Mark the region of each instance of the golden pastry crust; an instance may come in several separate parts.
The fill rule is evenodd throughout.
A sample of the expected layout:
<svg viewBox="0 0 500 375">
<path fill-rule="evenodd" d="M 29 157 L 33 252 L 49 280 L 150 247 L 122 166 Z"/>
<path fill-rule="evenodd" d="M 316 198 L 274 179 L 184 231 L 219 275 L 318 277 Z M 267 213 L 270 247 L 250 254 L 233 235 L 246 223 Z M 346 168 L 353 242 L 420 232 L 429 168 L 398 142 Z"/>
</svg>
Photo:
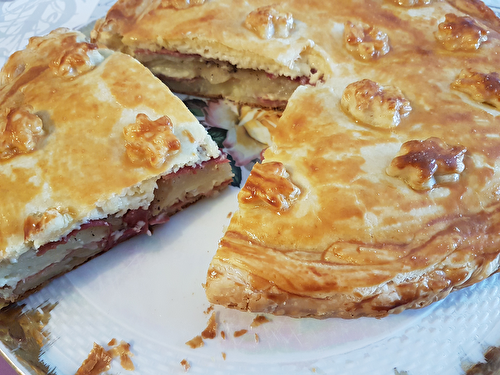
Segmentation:
<svg viewBox="0 0 500 375">
<path fill-rule="evenodd" d="M 478 0 L 456 0 L 442 1 L 420 0 L 375 0 L 367 5 L 364 0 L 314 1 L 292 0 L 271 1 L 255 0 L 220 0 L 206 1 L 200 5 L 182 9 L 161 6 L 159 0 L 139 2 L 132 0 L 118 0 L 104 19 L 98 21 L 92 33 L 93 40 L 134 56 L 175 91 L 210 97 L 221 97 L 267 107 L 283 107 L 299 82 L 313 85 L 335 77 L 341 77 L 351 71 L 350 63 L 354 57 L 370 64 L 390 64 L 391 57 L 398 59 L 414 52 L 414 46 L 420 46 L 420 53 L 435 49 L 436 43 L 459 52 L 474 49 L 486 43 L 488 28 L 499 31 L 500 23 L 493 12 Z M 380 77 L 374 77 L 374 81 L 379 82 Z M 448 14 L 448 22 L 442 22 Z M 393 52 L 392 45 L 399 47 Z"/>
<path fill-rule="evenodd" d="M 454 14 L 447 14 L 445 17 L 445 21 L 438 25 L 438 30 L 435 34 L 437 40 L 441 42 L 446 49 L 452 51 L 457 51 L 461 50 L 468 51 L 472 51 L 480 47 L 481 44 L 486 41 L 488 32 L 479 26 L 469 17 L 460 17 Z"/>
<path fill-rule="evenodd" d="M 26 50 L 17 52 L 8 60 L 1 73 L 0 106 L 8 109 L 10 122 L 16 121 L 16 113 L 25 113 L 23 122 L 33 117 L 32 133 L 40 135 L 44 131 L 43 147 L 37 146 L 30 152 L 2 161 L 3 191 L 1 197 L 4 217 L 10 218 L 0 222 L 0 246 L 4 255 L 15 253 L 28 244 L 24 243 L 24 221 L 30 213 L 43 214 L 46 210 L 58 207 L 62 210 L 70 210 L 73 214 L 69 222 L 57 231 L 48 233 L 47 237 L 62 235 L 72 230 L 83 220 L 104 217 L 111 213 L 108 208 L 96 209 L 96 205 L 118 195 L 130 196 L 131 201 L 123 200 L 115 209 L 119 212 L 131 204 L 137 208 L 143 205 L 151 192 L 141 192 L 137 198 L 127 189 L 153 177 L 174 172 L 183 164 L 194 165 L 200 161 L 197 150 L 199 144 L 208 145 L 205 160 L 220 155 L 217 146 L 209 142 L 206 132 L 179 100 L 142 66 L 128 56 L 98 49 L 96 45 L 87 43 L 81 34 L 60 29 L 44 37 L 32 37 Z M 138 166 L 128 163 L 126 158 L 107 156 L 117 153 L 126 155 L 126 140 L 123 135 L 123 128 L 136 121 L 136 116 L 146 116 L 157 121 L 160 110 L 169 114 L 177 136 L 183 145 L 183 150 L 157 168 Z M 195 143 L 188 139 L 183 133 L 187 128 L 195 138 Z M 37 210 L 23 208 L 31 200 Z M 44 188 L 44 182 L 50 183 L 50 192 Z M 8 125 L 2 134 L 4 138 L 9 131 Z M 122 80 L 124 76 L 142 78 Z M 80 143 L 85 143 L 86 150 L 81 150 Z M 111 170 L 115 178 L 107 178 Z M 17 191 L 16 200 L 10 195 Z M 66 77 L 70 72 L 73 78 Z M 66 74 L 60 74 L 61 68 Z M 18 186 L 24 186 L 21 192 Z"/>
<path fill-rule="evenodd" d="M 102 48 L 86 41 L 83 34 L 59 28 L 45 36 L 31 38 L 27 47 L 11 56 L 0 73 L 0 204 L 2 208 L 0 224 L 0 308 L 51 278 L 78 265 L 122 240 L 147 230 L 148 222 L 152 225 L 168 220 L 168 216 L 218 187 L 210 186 L 207 192 L 191 178 L 194 170 L 201 176 L 211 167 L 216 175 L 209 183 L 221 182 L 220 189 L 232 179 L 229 165 L 219 168 L 220 151 L 203 127 L 176 96 L 144 67 L 130 56 Z M 168 201 L 168 212 L 146 212 L 160 189 L 162 196 L 155 208 Z M 185 167 L 184 177 L 174 188 L 168 184 L 172 176 Z M 191 190 L 184 191 L 182 181 L 188 181 Z M 199 188 L 200 195 L 188 193 Z"/>
<path fill-rule="evenodd" d="M 377 60 L 361 61 L 348 53 L 332 52 L 331 59 L 338 62 L 333 79 L 315 87 L 300 86 L 293 94 L 272 136 L 273 143 L 265 153 L 263 164 L 280 163 L 301 193 L 289 208 L 281 211 L 260 202 L 240 202 L 207 273 L 206 293 L 210 302 L 237 309 L 298 317 L 381 317 L 411 308 L 420 308 L 443 298 L 453 291 L 474 284 L 497 272 L 500 258 L 500 203 L 497 192 L 500 187 L 500 140 L 498 136 L 500 113 L 496 104 L 496 83 L 500 58 L 500 35 L 492 26 L 495 22 L 492 18 L 473 19 L 488 32 L 488 39 L 478 48 L 451 51 L 444 48 L 433 34 L 448 13 L 466 16 L 443 1 L 409 9 L 384 2 L 385 6 L 371 8 L 372 16 L 348 7 L 351 22 L 359 21 L 371 25 L 384 13 L 394 24 L 382 26 L 391 41 L 391 51 Z M 359 93 L 360 100 L 342 100 L 346 89 L 364 80 L 400 90 L 388 100 L 370 91 L 375 85 L 360 85 L 349 95 Z M 406 109 L 397 124 L 383 120 L 398 106 Z M 343 37 L 341 33 L 332 41 L 342 47 Z M 474 100 L 458 92 L 462 90 L 473 96 Z"/>
<path fill-rule="evenodd" d="M 0 118 L 0 159 L 5 159 L 10 158 L 18 154 L 27 153 L 35 150 L 38 142 L 44 134 L 43 125 L 41 118 L 32 112 L 31 106 L 22 106 L 15 108 L 3 108 L 3 114 Z"/>
<path fill-rule="evenodd" d="M 269 5 L 267 6 L 261 7 L 249 13 L 245 20 L 245 26 L 254 32 L 263 39 L 269 39 L 274 37 L 283 38 L 288 38 L 293 27 L 293 15 L 290 13 L 279 12 L 274 5 Z"/>
<path fill-rule="evenodd" d="M 208 271 L 206 290 L 209 301 L 238 309 L 299 317 L 309 316 L 319 318 L 332 317 L 353 318 L 363 316 L 381 317 L 410 308 L 420 308 L 445 297 L 453 290 L 467 286 L 486 278 L 497 270 L 500 251 L 500 237 L 497 230 L 500 222 L 500 206 L 494 193 L 500 185 L 500 171 L 495 165 L 500 145 L 498 140 L 488 142 L 488 154 L 483 153 L 484 137 L 469 137 L 473 128 L 492 135 L 499 123 L 483 110 L 470 107 L 464 109 L 464 103 L 458 100 L 453 107 L 463 117 L 457 125 L 461 131 L 450 136 L 448 128 L 456 120 L 456 116 L 440 117 L 441 121 L 447 118 L 443 127 L 436 130 L 431 121 L 428 127 L 410 132 L 415 123 L 431 117 L 422 109 L 408 118 L 409 124 L 402 125 L 391 132 L 357 125 L 339 107 L 330 103 L 340 102 L 340 89 L 328 87 L 298 89 L 291 99 L 274 135 L 274 146 L 266 151 L 263 164 L 281 162 L 290 173 L 290 178 L 302 189 L 299 197 L 287 211 L 278 211 L 270 205 L 241 203 L 238 211 L 234 215 Z M 432 134 L 455 143 L 463 143 L 468 150 L 464 158 L 464 148 L 436 152 L 446 161 L 454 160 L 455 164 L 450 170 L 457 173 L 464 167 L 456 182 L 444 181 L 423 192 L 410 186 L 399 178 L 387 175 L 386 169 L 408 138 L 425 138 Z M 490 122 L 469 123 L 469 116 L 477 116 Z M 459 153 L 463 158 L 463 165 L 456 159 Z"/>
<path fill-rule="evenodd" d="M 433 137 L 425 140 L 413 140 L 405 142 L 398 153 L 392 161 L 386 171 L 389 176 L 398 177 L 407 183 L 413 190 L 427 190 L 431 189 L 439 183 L 458 181 L 460 173 L 464 171 L 465 167 L 463 161 L 466 151 L 466 147 L 456 146 L 449 146 L 439 138 Z"/>
<path fill-rule="evenodd" d="M 399 125 L 402 118 L 408 116 L 411 111 L 411 105 L 408 100 L 404 97 L 400 89 L 393 86 L 382 86 L 377 83 L 367 79 L 351 83 L 346 88 L 343 93 L 341 101 L 342 108 L 355 119 L 369 125 L 388 129 Z"/>
<path fill-rule="evenodd" d="M 388 53 L 390 50 L 389 40 L 387 34 L 371 26 L 360 24 L 354 24 L 349 21 L 344 26 L 344 38 L 346 47 L 353 55 L 357 56 L 363 60 L 369 60 L 376 59 Z"/>
<path fill-rule="evenodd" d="M 434 0 L 394 0 L 395 3 L 401 6 L 406 7 L 414 7 L 423 6 L 431 4 Z"/>
<path fill-rule="evenodd" d="M 496 85 L 500 63 L 500 20 L 480 0 L 375 0 L 301 1 L 230 0 L 206 1 L 202 6 L 181 10 L 149 8 L 132 9 L 130 1 L 120 0 L 92 32 L 96 40 L 131 54 L 177 53 L 225 63 L 225 69 L 247 69 L 300 80 L 318 87 L 299 87 L 292 96 L 276 130 L 272 134 L 273 144 L 266 152 L 264 162 L 249 179 L 249 185 L 242 190 L 240 209 L 233 217 L 209 269 L 206 288 L 209 301 L 245 310 L 296 316 L 337 317 L 382 316 L 407 309 L 425 306 L 446 296 L 451 291 L 475 283 L 497 271 L 499 250 L 498 221 L 500 209 L 498 202 L 500 144 L 498 140 L 499 115 Z M 244 25 L 249 14 L 270 5 L 293 17 L 294 26 L 287 38 L 268 38 L 267 28 L 258 34 Z M 274 165 L 287 172 L 285 179 L 300 191 L 289 204 L 281 190 L 270 184 L 259 190 L 252 186 L 256 180 L 275 181 L 261 171 Z M 418 155 L 416 163 L 400 163 Z M 358 26 L 353 34 L 345 27 Z"/>
<path fill-rule="evenodd" d="M 173 126 L 171 121 L 167 116 L 163 116 L 153 121 L 145 114 L 140 113 L 136 117 L 135 123 L 127 125 L 123 130 L 127 155 L 133 163 L 146 163 L 156 168 L 161 167 L 170 156 L 174 155 L 180 150 L 181 146 L 179 139 L 172 132 Z"/>
<path fill-rule="evenodd" d="M 92 39 L 113 49 L 121 50 L 134 56 L 143 50 L 158 52 L 163 49 L 184 54 L 196 54 L 208 59 L 215 59 L 227 62 L 239 68 L 248 69 L 260 69 L 272 74 L 285 75 L 292 78 L 311 75 L 311 68 L 318 70 L 329 70 L 328 64 L 320 67 L 314 64 L 324 64 L 325 56 L 320 56 L 324 51 L 315 49 L 309 38 L 309 30 L 303 22 L 299 25 L 294 22 L 294 15 L 304 11 L 304 3 L 295 2 L 294 8 L 282 7 L 277 3 L 264 4 L 258 1 L 247 2 L 242 0 L 232 1 L 226 6 L 219 1 L 208 1 L 199 6 L 183 9 L 165 8 L 160 6 L 159 1 L 149 1 L 139 5 L 134 0 L 120 0 L 112 7 L 105 18 L 97 23 L 92 33 Z M 309 14 L 305 12 L 302 17 L 306 16 L 311 20 L 319 11 Z"/>
<path fill-rule="evenodd" d="M 456 80 L 451 83 L 451 87 L 456 90 L 466 93 L 474 100 L 478 102 L 490 104 L 500 110 L 500 80 L 499 73 L 497 72 L 486 73 L 474 71 L 471 69 L 466 69 L 461 71 Z"/>
</svg>

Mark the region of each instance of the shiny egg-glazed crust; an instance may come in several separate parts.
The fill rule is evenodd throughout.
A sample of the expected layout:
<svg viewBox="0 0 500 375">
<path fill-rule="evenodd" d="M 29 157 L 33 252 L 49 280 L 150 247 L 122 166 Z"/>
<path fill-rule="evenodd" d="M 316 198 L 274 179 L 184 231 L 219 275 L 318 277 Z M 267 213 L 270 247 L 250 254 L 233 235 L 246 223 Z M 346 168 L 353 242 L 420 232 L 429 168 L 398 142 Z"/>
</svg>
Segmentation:
<svg viewBox="0 0 500 375">
<path fill-rule="evenodd" d="M 498 20 L 477 2 L 452 3 L 435 1 L 427 5 L 407 7 L 388 1 L 338 1 L 339 12 L 325 12 L 316 46 L 323 46 L 331 62 L 331 77 L 315 87 L 301 86 L 292 96 L 274 133 L 272 146 L 265 152 L 262 166 L 253 171 L 240 195 L 239 209 L 234 215 L 208 271 L 206 293 L 211 302 L 238 309 L 299 317 L 380 317 L 412 308 L 421 308 L 445 297 L 454 290 L 469 286 L 497 272 L 500 252 L 500 205 L 498 193 L 500 185 L 500 108 L 497 103 L 500 93 L 498 70 L 500 66 Z M 365 60 L 345 44 L 342 29 L 348 22 L 374 26 L 387 34 L 390 51 Z M 452 50 L 444 33 L 451 30 L 455 39 Z M 318 35 L 320 29 L 309 23 L 309 36 Z M 290 10 L 298 4 L 290 0 Z"/>
</svg>

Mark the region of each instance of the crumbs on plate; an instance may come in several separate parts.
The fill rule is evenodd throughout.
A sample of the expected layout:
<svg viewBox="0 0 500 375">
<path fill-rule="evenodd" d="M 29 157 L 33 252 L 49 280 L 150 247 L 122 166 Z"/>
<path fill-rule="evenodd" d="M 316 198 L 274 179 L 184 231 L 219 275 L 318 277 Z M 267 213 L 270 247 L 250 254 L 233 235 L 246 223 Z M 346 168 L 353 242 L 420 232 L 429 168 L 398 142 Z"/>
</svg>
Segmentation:
<svg viewBox="0 0 500 375">
<path fill-rule="evenodd" d="M 113 359 L 119 357 L 122 368 L 128 371 L 133 371 L 135 368 L 130 357 L 134 355 L 130 352 L 130 345 L 122 340 L 118 345 L 116 340 L 114 338 L 108 342 L 107 346 L 112 347 L 108 350 L 105 350 L 101 345 L 94 343 L 91 351 L 78 370 L 75 375 L 100 375 L 111 368 L 111 363 Z"/>
</svg>

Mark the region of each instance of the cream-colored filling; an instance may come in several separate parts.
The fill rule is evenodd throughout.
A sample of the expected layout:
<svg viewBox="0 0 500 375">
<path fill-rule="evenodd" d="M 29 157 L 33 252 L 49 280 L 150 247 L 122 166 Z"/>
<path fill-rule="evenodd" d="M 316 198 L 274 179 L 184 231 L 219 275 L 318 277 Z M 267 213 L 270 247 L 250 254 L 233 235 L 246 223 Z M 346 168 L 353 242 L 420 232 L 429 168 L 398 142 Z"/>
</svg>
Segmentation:
<svg viewBox="0 0 500 375">
<path fill-rule="evenodd" d="M 200 57 L 196 56 L 177 57 L 168 55 L 137 55 L 138 59 L 155 74 L 161 74 L 171 78 L 184 79 L 192 79 L 201 77 L 213 84 L 225 82 L 232 78 L 237 71 L 236 67 L 224 62 L 207 61 Z"/>
<path fill-rule="evenodd" d="M 181 202 L 186 202 L 193 198 L 205 196 L 212 192 L 214 187 L 221 185 L 230 179 L 232 175 L 231 167 L 229 163 L 207 165 L 205 168 L 192 170 L 190 174 L 173 175 L 158 181 L 158 188 L 155 192 L 155 196 L 151 208 L 153 217 L 165 211 Z"/>
<path fill-rule="evenodd" d="M 2 299 L 8 301 L 14 299 L 54 277 L 68 271 L 105 250 L 100 244 L 106 239 L 111 227 L 101 226 L 94 226 L 81 230 L 69 239 L 67 243 L 61 244 L 39 256 L 34 248 L 22 254 L 15 263 L 8 260 L 0 261 L 0 308 L 4 306 Z M 230 163 L 219 164 L 215 163 L 209 163 L 203 168 L 195 168 L 180 174 L 165 177 L 157 181 L 158 187 L 155 191 L 154 199 L 150 208 L 153 217 L 163 213 L 170 215 L 200 198 L 211 194 L 217 186 L 222 186 L 230 180 L 232 175 Z M 111 226 L 112 238 L 118 239 L 124 231 L 122 219 L 117 217 L 110 217 L 106 220 Z"/>
<path fill-rule="evenodd" d="M 211 97 L 221 97 L 240 102 L 259 104 L 263 104 L 267 101 L 280 101 L 285 103 L 291 95 L 300 84 L 299 80 L 294 80 L 284 76 L 272 76 L 263 70 L 239 69 L 225 62 L 206 60 L 201 57 L 195 56 L 178 57 L 167 55 L 137 55 L 136 57 L 156 75 L 162 77 L 173 91 Z M 309 78 L 311 82 L 316 82 L 319 78 L 318 72 Z"/>
<path fill-rule="evenodd" d="M 7 260 L 3 261 L 0 265 L 0 285 L 4 286 L 0 290 L 0 298 L 7 299 L 11 297 L 16 286 L 21 281 L 25 281 L 20 289 L 26 291 L 40 284 L 44 280 L 27 280 L 30 276 L 35 275 L 48 267 L 52 264 L 60 263 L 67 255 L 76 249 L 86 249 L 88 254 L 82 261 L 82 262 L 102 250 L 97 244 L 106 238 L 109 232 L 109 227 L 95 226 L 80 231 L 70 238 L 67 243 L 59 245 L 40 256 L 37 255 L 37 251 L 33 249 L 22 254 L 16 262 L 12 263 Z M 36 285 L 29 287 L 34 282 Z M 83 254 L 76 254 L 77 257 Z"/>
</svg>

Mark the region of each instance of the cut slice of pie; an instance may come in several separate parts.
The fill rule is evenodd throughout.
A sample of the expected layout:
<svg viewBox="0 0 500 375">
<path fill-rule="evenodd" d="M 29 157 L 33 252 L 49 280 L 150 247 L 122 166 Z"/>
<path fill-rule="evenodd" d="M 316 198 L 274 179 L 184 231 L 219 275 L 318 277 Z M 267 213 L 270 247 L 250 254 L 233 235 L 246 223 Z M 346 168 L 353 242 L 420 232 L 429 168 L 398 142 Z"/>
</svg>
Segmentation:
<svg viewBox="0 0 500 375">
<path fill-rule="evenodd" d="M 326 1 L 282 0 L 150 0 L 144 1 L 118 0 L 104 19 L 98 21 L 92 33 L 93 40 L 132 55 L 163 80 L 173 91 L 210 97 L 222 97 L 236 101 L 268 107 L 284 107 L 289 97 L 299 85 L 308 84 L 312 85 L 336 77 L 341 77 L 351 72 L 353 60 L 384 65 L 385 56 L 411 53 L 448 13 L 457 13 L 456 6 L 482 20 L 492 28 L 500 29 L 500 25 L 493 12 L 479 1 L 457 0 L 450 3 L 445 1 L 349 0 Z M 444 27 L 443 33 L 450 32 L 448 38 L 453 39 L 453 27 Z M 398 44 L 398 51 L 392 49 Z M 421 53 L 427 49 L 423 45 Z"/>
<path fill-rule="evenodd" d="M 130 56 L 108 50 L 86 42 L 82 34 L 58 28 L 47 36 L 31 38 L 27 48 L 12 55 L 0 73 L 0 205 L 0 308 L 15 301 L 54 277 L 66 272 L 130 237 L 142 233 L 148 233 L 151 226 L 168 221 L 169 216 L 204 196 L 208 196 L 228 185 L 232 176 L 230 165 L 201 125 L 177 97 L 144 67 Z"/>
<path fill-rule="evenodd" d="M 391 51 L 368 62 L 352 57 L 350 63 L 338 66 L 344 73 L 314 87 L 302 86 L 294 92 L 272 136 L 273 143 L 264 154 L 263 162 L 255 166 L 239 196 L 239 209 L 234 215 L 208 270 L 206 293 L 210 302 L 237 309 L 298 317 L 381 317 L 407 309 L 423 307 L 443 298 L 453 291 L 477 283 L 498 271 L 500 258 L 500 35 L 490 24 L 452 9 L 442 14 L 448 5 L 443 2 L 406 9 L 404 18 L 391 11 L 398 6 L 389 2 L 365 1 L 373 16 L 358 17 L 361 11 L 349 9 L 351 23 L 345 23 L 346 34 L 356 29 L 355 24 L 384 19 Z M 352 52 L 351 45 L 344 45 L 345 56 Z M 332 37 L 331 43 L 341 45 L 341 41 Z"/>
<path fill-rule="evenodd" d="M 93 40 L 132 55 L 163 80 L 173 91 L 211 97 L 222 97 L 236 101 L 271 107 L 284 107 L 289 96 L 300 84 L 309 83 L 313 84 L 331 74 L 328 56 L 322 48 L 315 45 L 307 23 L 321 12 L 310 7 L 307 2 L 259 7 L 257 1 L 181 1 L 155 0 L 142 2 L 119 0 L 109 11 L 105 19 L 98 21 L 92 34 Z M 297 19 L 298 12 L 302 12 L 301 18 Z"/>
</svg>

